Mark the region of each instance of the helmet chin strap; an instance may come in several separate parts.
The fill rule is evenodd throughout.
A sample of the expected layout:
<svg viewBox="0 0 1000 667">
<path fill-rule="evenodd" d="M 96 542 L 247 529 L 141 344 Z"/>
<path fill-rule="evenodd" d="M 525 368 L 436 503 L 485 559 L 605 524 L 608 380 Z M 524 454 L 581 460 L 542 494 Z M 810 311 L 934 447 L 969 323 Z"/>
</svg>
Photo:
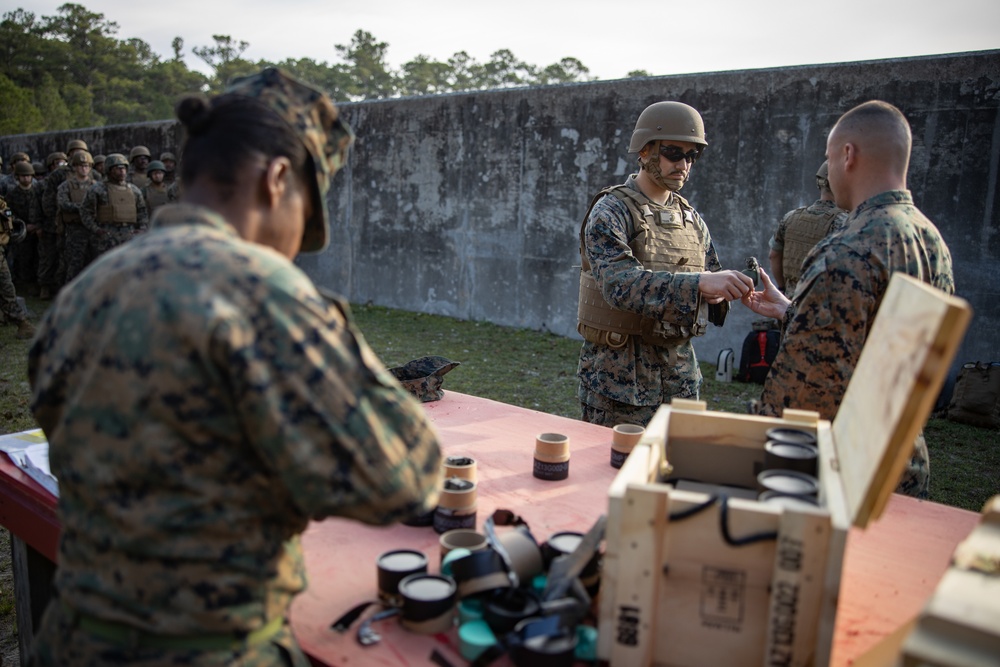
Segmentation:
<svg viewBox="0 0 1000 667">
<path fill-rule="evenodd" d="M 638 160 L 641 169 L 645 170 L 653 181 L 661 187 L 674 192 L 679 191 L 683 186 L 684 182 L 669 181 L 664 177 L 661 167 L 659 150 L 661 144 L 660 139 L 650 142 L 652 149 L 648 155 L 644 159 L 640 153 Z"/>
</svg>

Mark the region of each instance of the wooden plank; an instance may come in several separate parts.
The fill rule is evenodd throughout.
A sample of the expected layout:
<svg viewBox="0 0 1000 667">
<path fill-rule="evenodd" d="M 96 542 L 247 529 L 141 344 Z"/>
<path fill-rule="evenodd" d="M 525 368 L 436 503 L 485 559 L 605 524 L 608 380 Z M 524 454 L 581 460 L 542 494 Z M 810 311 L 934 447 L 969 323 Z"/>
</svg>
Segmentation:
<svg viewBox="0 0 1000 667">
<path fill-rule="evenodd" d="M 630 485 L 626 491 L 621 521 L 618 573 L 615 589 L 615 604 L 610 632 L 612 641 L 610 655 L 611 664 L 626 667 L 645 667 L 651 663 L 657 638 L 654 628 L 660 611 L 657 607 L 657 594 L 662 576 L 660 571 L 662 538 L 667 520 L 667 496 L 661 487 L 650 485 Z"/>
<path fill-rule="evenodd" d="M 896 273 L 892 278 L 834 422 L 833 429 L 846 495 L 856 525 L 863 527 L 880 515 L 910 456 L 914 440 L 925 423 L 971 317 L 971 310 L 964 300 L 949 296 L 904 274 Z"/>
<path fill-rule="evenodd" d="M 12 572 L 14 581 L 15 602 L 20 660 L 22 665 L 27 665 L 31 653 L 35 635 L 40 627 L 42 615 L 52 595 L 53 590 L 52 581 L 55 571 L 55 564 L 17 536 L 11 533 Z"/>
<path fill-rule="evenodd" d="M 657 598 L 657 641 L 654 664 L 660 666 L 703 667 L 722 665 L 729 667 L 757 667 L 761 666 L 767 630 L 767 610 L 776 542 L 771 540 L 735 547 L 725 543 L 721 531 L 719 502 L 683 520 L 669 520 L 663 540 L 663 578 Z M 734 538 L 777 530 L 780 511 L 749 500 L 729 499 L 727 524 Z M 671 516 L 701 504 L 709 498 L 705 494 L 671 490 L 669 510 Z"/>
<path fill-rule="evenodd" d="M 765 649 L 764 664 L 779 667 L 804 667 L 816 664 L 818 620 L 823 604 L 823 591 L 826 575 L 826 567 L 832 529 L 828 514 L 818 509 L 814 511 L 794 511 L 786 509 L 781 515 L 771 589 L 767 643 Z"/>
<path fill-rule="evenodd" d="M 650 462 L 652 458 L 649 444 L 637 444 L 625 461 L 608 490 L 608 510 L 605 534 L 605 550 L 602 561 L 601 589 L 598 627 L 603 629 L 613 627 L 616 611 L 616 598 L 619 586 L 618 581 L 621 570 L 620 551 L 622 543 L 621 532 L 625 503 L 625 494 L 629 484 L 646 482 L 649 478 Z M 608 631 L 600 631 L 598 641 L 598 656 L 604 660 L 609 660 L 611 653 L 612 634 Z"/>
</svg>

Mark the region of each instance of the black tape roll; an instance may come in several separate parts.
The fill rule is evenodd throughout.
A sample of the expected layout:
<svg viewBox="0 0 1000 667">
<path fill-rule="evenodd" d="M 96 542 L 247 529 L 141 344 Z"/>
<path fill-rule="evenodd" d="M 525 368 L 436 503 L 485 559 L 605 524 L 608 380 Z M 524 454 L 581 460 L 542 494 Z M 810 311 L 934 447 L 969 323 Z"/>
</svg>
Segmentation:
<svg viewBox="0 0 1000 667">
<path fill-rule="evenodd" d="M 510 581 L 505 569 L 500 555 L 491 548 L 474 552 L 451 563 L 452 574 L 459 587 L 459 595 L 464 598 L 471 595 L 497 589 L 510 587 Z"/>
<path fill-rule="evenodd" d="M 574 655 L 578 638 L 573 630 L 561 627 L 559 616 L 526 618 L 516 626 L 510 648 L 510 655 L 515 667 L 572 667 L 575 661 Z"/>
<path fill-rule="evenodd" d="M 407 576 L 418 573 L 425 573 L 427 569 L 427 558 L 422 552 L 409 549 L 401 549 L 385 552 L 376 558 L 378 592 L 381 599 L 390 601 L 397 595 L 399 583 Z"/>
<path fill-rule="evenodd" d="M 768 440 L 765 445 L 765 457 L 764 470 L 783 469 L 792 470 L 815 476 L 817 472 L 818 452 L 818 447 L 814 444 L 777 440 Z"/>
<path fill-rule="evenodd" d="M 779 427 L 766 430 L 766 438 L 769 440 L 800 444 L 817 445 L 816 437 L 811 433 L 803 430 L 784 427 Z"/>
<path fill-rule="evenodd" d="M 402 616 L 404 620 L 415 623 L 439 618 L 453 609 L 457 602 L 457 585 L 453 579 L 444 575 L 420 573 L 408 576 L 399 582 L 399 593 L 402 600 Z"/>
<path fill-rule="evenodd" d="M 524 589 L 504 589 L 496 592 L 486 600 L 483 611 L 483 618 L 497 636 L 503 636 L 512 631 L 520 621 L 537 615 L 540 611 L 540 606 L 536 597 Z"/>
</svg>

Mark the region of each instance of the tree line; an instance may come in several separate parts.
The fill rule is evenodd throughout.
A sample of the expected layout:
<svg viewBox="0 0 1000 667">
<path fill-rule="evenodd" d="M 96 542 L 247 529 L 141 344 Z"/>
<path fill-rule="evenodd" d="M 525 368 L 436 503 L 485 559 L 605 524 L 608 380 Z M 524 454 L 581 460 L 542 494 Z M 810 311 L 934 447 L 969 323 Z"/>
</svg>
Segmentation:
<svg viewBox="0 0 1000 667">
<path fill-rule="evenodd" d="M 349 45 L 333 45 L 340 62 L 328 63 L 306 58 L 290 58 L 277 62 L 244 58 L 250 43 L 225 35 L 213 35 L 213 44 L 192 47 L 191 52 L 211 68 L 211 76 L 188 68 L 184 61 L 185 47 L 182 37 L 173 38 L 171 57 L 161 57 L 141 38 L 118 39 L 118 24 L 76 3 L 61 5 L 54 16 L 40 16 L 23 9 L 6 12 L 0 25 L 0 134 L 30 133 L 167 119 L 173 116 L 173 106 L 179 96 L 192 91 L 218 92 L 230 79 L 274 64 L 328 91 L 338 102 L 593 80 L 586 65 L 570 56 L 543 68 L 520 60 L 509 50 L 497 50 L 485 64 L 460 51 L 442 62 L 421 54 L 395 70 L 386 61 L 388 46 L 363 29 L 355 32 Z M 628 76 L 649 76 L 646 71 L 636 70 Z"/>
</svg>

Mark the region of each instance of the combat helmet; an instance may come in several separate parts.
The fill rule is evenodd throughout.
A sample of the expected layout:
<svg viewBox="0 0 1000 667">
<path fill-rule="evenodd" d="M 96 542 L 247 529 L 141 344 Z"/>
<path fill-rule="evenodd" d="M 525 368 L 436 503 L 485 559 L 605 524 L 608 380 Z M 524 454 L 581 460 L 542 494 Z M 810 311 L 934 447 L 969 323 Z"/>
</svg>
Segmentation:
<svg viewBox="0 0 1000 667">
<path fill-rule="evenodd" d="M 176 162 L 176 158 L 174 154 L 170 152 L 162 152 L 159 158 L 160 161 L 172 160 L 172 161 Z"/>
<path fill-rule="evenodd" d="M 707 146 L 703 121 L 699 112 L 689 105 L 674 101 L 664 101 L 651 104 L 643 110 L 636 122 L 629 146 L 629 153 L 638 153 L 649 141 L 660 140 L 683 141 Z"/>
<path fill-rule="evenodd" d="M 133 161 L 136 157 L 143 156 L 151 158 L 151 154 L 148 148 L 141 145 L 139 145 L 132 148 L 129 155 L 128 160 L 129 162 Z"/>
<path fill-rule="evenodd" d="M 830 190 L 829 179 L 828 181 L 829 169 L 828 161 L 824 161 L 817 171 L 815 179 L 817 187 L 821 190 Z"/>
<path fill-rule="evenodd" d="M 30 157 L 27 153 L 23 152 L 16 152 L 11 157 L 11 163 L 13 164 L 17 163 L 21 161 L 30 162 Z"/>
<path fill-rule="evenodd" d="M 94 161 L 91 155 L 87 150 L 84 149 L 74 153 L 71 159 L 71 166 L 77 166 L 81 164 L 87 164 L 93 166 Z"/>
<path fill-rule="evenodd" d="M 34 175 L 39 176 L 44 175 L 46 168 L 42 162 L 36 161 L 32 162 L 33 172 Z"/>
<path fill-rule="evenodd" d="M 84 141 L 77 139 L 69 141 L 66 152 L 68 156 L 70 154 L 75 150 L 89 151 L 87 144 Z"/>
<path fill-rule="evenodd" d="M 46 157 L 45 166 L 47 169 L 51 170 L 54 163 L 60 160 L 64 161 L 68 161 L 67 155 L 62 152 L 53 152 Z"/>
<path fill-rule="evenodd" d="M 19 161 L 14 164 L 14 172 L 15 176 L 26 175 L 35 175 L 35 169 L 31 162 L 27 161 Z"/>
<path fill-rule="evenodd" d="M 97 154 L 99 155 L 94 156 L 94 164 L 101 164 L 105 162 L 106 156 L 102 154 Z"/>
<path fill-rule="evenodd" d="M 105 170 L 109 171 L 113 168 L 119 166 L 128 167 L 128 161 L 124 155 L 119 153 L 113 153 L 107 155 L 105 159 Z"/>
<path fill-rule="evenodd" d="M 166 169 L 164 163 L 158 160 L 154 160 L 148 164 L 147 169 L 147 174 L 151 174 L 151 172 L 156 171 L 161 171 L 166 172 Z"/>
</svg>

